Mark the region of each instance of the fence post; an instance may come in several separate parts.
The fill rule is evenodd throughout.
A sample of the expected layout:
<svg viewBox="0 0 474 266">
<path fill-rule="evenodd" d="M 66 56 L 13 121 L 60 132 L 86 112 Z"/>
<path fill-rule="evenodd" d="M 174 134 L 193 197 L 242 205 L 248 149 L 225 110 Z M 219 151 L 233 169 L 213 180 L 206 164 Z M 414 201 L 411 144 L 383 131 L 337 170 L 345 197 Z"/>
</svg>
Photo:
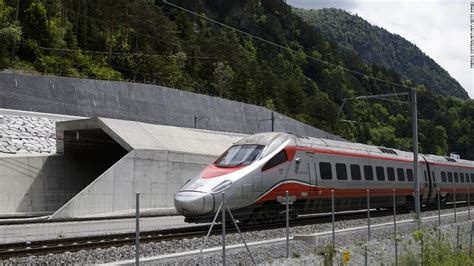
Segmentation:
<svg viewBox="0 0 474 266">
<path fill-rule="evenodd" d="M 440 229 L 441 225 L 440 210 L 440 203 L 441 205 L 440 196 L 440 190 L 438 186 L 437 191 L 437 201 L 438 205 L 437 203 L 438 211 L 438 238 L 440 242 L 441 238 L 441 231 L 440 233 L 441 227 Z"/>
<path fill-rule="evenodd" d="M 289 257 L 289 195 L 288 191 L 285 192 L 286 200 L 285 198 L 286 208 L 286 255 L 288 259 Z"/>
<path fill-rule="evenodd" d="M 396 196 L 395 189 L 393 189 L 393 211 L 394 229 L 394 233 L 395 251 L 395 266 L 399 265 L 398 264 L 398 250 L 397 235 L 396 218 Z"/>
<path fill-rule="evenodd" d="M 246 249 L 254 265 L 258 265 L 257 264 L 244 238 L 236 221 L 231 211 L 231 210 L 227 204 L 226 202 L 225 204 L 221 204 L 221 206 L 224 205 L 223 208 L 228 211 L 228 213 L 237 231 L 241 238 L 242 242 L 243 242 Z"/>
<path fill-rule="evenodd" d="M 456 205 L 456 188 L 453 189 L 453 193 L 454 209 L 454 221 L 456 224 L 457 220 Z"/>
<path fill-rule="evenodd" d="M 331 190 L 331 198 L 332 216 L 332 246 L 334 250 L 335 248 L 335 215 L 334 211 L 335 213 L 334 190 Z"/>
<path fill-rule="evenodd" d="M 140 214 L 139 207 L 139 203 L 140 193 L 138 192 L 136 192 L 136 232 L 135 251 L 135 264 L 138 266 L 139 264 L 139 258 L 140 240 L 139 219 Z"/>
<path fill-rule="evenodd" d="M 460 225 L 457 225 L 456 234 L 456 244 L 455 251 L 458 251 L 459 249 L 459 237 L 460 229 Z"/>
<path fill-rule="evenodd" d="M 222 260 L 223 266 L 227 265 L 226 264 L 226 253 L 225 255 L 226 249 L 226 238 L 225 240 L 226 234 L 226 225 L 225 214 L 226 210 L 225 205 L 225 192 L 223 192 L 222 195 L 222 202 L 223 206 L 222 211 Z"/>
<path fill-rule="evenodd" d="M 468 220 L 472 219 L 471 218 L 470 205 L 470 190 L 471 189 L 467 188 L 468 196 L 468 200 L 467 198 L 468 204 Z"/>
<path fill-rule="evenodd" d="M 472 252 L 472 241 L 473 237 L 472 235 L 474 224 L 474 223 L 472 220 L 471 222 L 470 236 L 469 247 L 469 256 L 471 256 Z"/>
<path fill-rule="evenodd" d="M 365 260 L 365 265 L 367 266 L 368 264 L 368 252 L 367 247 L 368 243 L 370 240 L 371 235 L 370 234 L 370 191 L 371 190 L 367 189 L 367 229 L 367 243 L 365 246 L 365 250 L 364 254 Z"/>
</svg>

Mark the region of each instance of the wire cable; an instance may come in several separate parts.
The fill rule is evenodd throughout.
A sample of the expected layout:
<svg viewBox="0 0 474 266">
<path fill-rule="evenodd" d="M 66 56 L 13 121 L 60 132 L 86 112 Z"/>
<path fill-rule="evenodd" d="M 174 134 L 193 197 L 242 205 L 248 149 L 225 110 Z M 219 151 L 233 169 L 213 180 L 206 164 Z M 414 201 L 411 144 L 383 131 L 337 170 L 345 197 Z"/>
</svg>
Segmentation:
<svg viewBox="0 0 474 266">
<path fill-rule="evenodd" d="M 100 51 L 88 50 L 76 49 L 56 48 L 39 46 L 37 47 L 43 50 L 53 51 L 70 52 L 80 52 L 97 54 L 110 55 L 119 55 L 117 56 L 124 55 L 134 56 L 151 57 L 163 57 L 174 58 L 179 57 L 175 54 L 176 55 L 169 55 L 151 54 L 135 53 L 113 52 Z M 213 60 L 217 59 L 216 57 L 200 56 L 187 56 L 186 54 L 186 58 L 199 59 L 208 59 Z"/>
</svg>

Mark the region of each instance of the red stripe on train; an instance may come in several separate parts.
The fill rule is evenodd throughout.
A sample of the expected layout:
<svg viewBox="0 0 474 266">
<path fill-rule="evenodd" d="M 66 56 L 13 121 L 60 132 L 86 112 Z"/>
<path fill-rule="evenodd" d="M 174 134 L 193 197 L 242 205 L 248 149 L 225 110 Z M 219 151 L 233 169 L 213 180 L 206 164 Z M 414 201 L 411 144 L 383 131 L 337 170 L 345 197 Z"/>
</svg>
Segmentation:
<svg viewBox="0 0 474 266">
<path fill-rule="evenodd" d="M 224 167 L 218 167 L 213 164 L 212 164 L 207 167 L 201 172 L 200 177 L 204 179 L 216 177 L 231 173 L 241 169 L 245 167 L 245 166 L 232 167 L 228 167 L 222 168 Z"/>
<path fill-rule="evenodd" d="M 290 196 L 296 196 L 297 199 L 324 198 L 331 197 L 331 191 L 334 190 L 334 195 L 339 198 L 344 197 L 363 197 L 367 196 L 367 189 L 355 189 L 339 188 L 317 187 L 295 182 L 289 183 L 282 183 L 273 188 L 273 189 L 257 200 L 256 203 L 261 203 L 266 201 L 275 200 L 279 196 L 284 196 L 286 191 L 288 191 Z M 393 189 L 370 189 L 369 192 L 370 196 L 388 196 L 393 195 Z M 395 189 L 395 195 L 400 196 L 412 195 L 414 189 Z M 424 190 L 420 188 L 420 192 L 421 194 Z"/>
</svg>

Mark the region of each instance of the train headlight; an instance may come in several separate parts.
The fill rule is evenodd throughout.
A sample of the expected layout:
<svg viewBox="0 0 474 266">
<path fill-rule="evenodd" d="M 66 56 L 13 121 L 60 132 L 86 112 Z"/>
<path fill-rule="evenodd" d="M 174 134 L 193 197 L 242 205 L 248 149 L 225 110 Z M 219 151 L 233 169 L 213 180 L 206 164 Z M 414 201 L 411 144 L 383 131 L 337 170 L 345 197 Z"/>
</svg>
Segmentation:
<svg viewBox="0 0 474 266">
<path fill-rule="evenodd" d="M 214 187 L 211 191 L 213 193 L 219 193 L 224 191 L 231 187 L 233 182 L 229 180 L 225 180 Z"/>
</svg>

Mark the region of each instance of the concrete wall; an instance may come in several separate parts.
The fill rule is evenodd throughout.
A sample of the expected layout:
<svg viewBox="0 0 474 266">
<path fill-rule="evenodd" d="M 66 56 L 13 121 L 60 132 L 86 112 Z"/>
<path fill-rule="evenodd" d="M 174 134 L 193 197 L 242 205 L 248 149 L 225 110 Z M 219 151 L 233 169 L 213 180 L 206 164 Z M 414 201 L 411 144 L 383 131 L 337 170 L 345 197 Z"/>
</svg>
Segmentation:
<svg viewBox="0 0 474 266">
<path fill-rule="evenodd" d="M 76 160 L 67 160 L 64 156 L 50 155 L 24 155 L 22 156 L 14 155 L 0 157 L 0 214 L 17 213 L 26 213 L 31 214 L 35 213 L 54 212 L 68 201 L 93 180 L 94 172 L 90 163 L 86 163 Z"/>
<path fill-rule="evenodd" d="M 57 123 L 58 151 L 66 156 L 76 158 L 89 158 L 93 161 L 101 161 L 107 168 L 102 167 L 102 174 L 94 176 L 95 180 L 49 218 L 53 219 L 76 218 L 120 215 L 133 213 L 135 206 L 135 192 L 141 192 L 141 210 L 150 213 L 175 213 L 174 204 L 174 194 L 186 181 L 199 173 L 236 141 L 245 136 L 241 134 L 148 124 L 140 122 L 120 120 L 105 118 L 92 118 L 61 122 Z"/>
<path fill-rule="evenodd" d="M 271 111 L 262 107 L 173 89 L 159 86 L 124 82 L 118 82 L 48 76 L 36 76 L 2 72 L 0 76 L 0 108 L 5 108 L 88 117 L 104 117 L 183 127 L 194 127 L 195 116 L 199 117 L 197 124 L 198 128 L 204 129 L 252 134 L 258 132 L 271 131 Z M 289 132 L 298 135 L 336 139 L 340 138 L 282 115 L 276 113 L 275 131 Z"/>
<path fill-rule="evenodd" d="M 135 206 L 135 193 L 140 192 L 140 206 L 142 212 L 165 213 L 175 213 L 173 199 L 175 192 L 190 178 L 196 175 L 211 162 L 216 158 L 214 156 L 155 150 L 133 150 L 106 171 L 53 215 L 49 219 L 78 218 L 126 214 L 133 214 Z"/>
</svg>

